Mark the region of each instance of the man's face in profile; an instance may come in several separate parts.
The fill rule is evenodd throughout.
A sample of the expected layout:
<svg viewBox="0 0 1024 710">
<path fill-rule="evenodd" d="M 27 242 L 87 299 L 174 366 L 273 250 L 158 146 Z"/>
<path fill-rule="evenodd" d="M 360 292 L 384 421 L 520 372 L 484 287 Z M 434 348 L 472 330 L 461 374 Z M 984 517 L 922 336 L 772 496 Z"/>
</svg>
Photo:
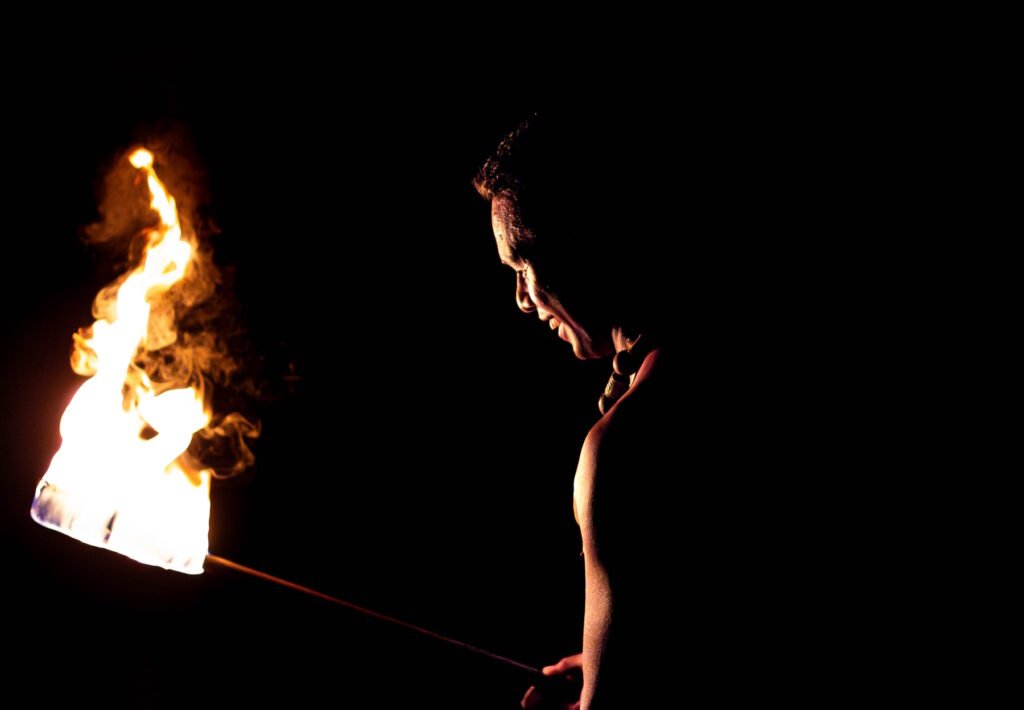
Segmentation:
<svg viewBox="0 0 1024 710">
<path fill-rule="evenodd" d="M 611 339 L 610 329 L 603 330 L 588 323 L 581 323 L 569 313 L 558 297 L 538 281 L 536 269 L 538 265 L 526 260 L 522 255 L 522 248 L 537 237 L 523 225 L 519 210 L 513 198 L 500 194 L 491 201 L 492 227 L 500 260 L 516 272 L 516 302 L 521 311 L 528 314 L 534 313 L 564 340 L 572 346 L 575 356 L 580 359 L 599 358 L 614 354 L 615 349 Z"/>
</svg>

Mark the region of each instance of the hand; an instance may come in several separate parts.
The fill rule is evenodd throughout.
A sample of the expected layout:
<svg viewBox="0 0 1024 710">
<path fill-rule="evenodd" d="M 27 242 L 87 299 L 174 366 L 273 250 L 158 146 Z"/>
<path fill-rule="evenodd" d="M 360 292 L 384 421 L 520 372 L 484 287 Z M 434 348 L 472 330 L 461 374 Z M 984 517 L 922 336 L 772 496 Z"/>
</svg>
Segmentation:
<svg viewBox="0 0 1024 710">
<path fill-rule="evenodd" d="M 532 686 L 528 689 L 521 702 L 521 707 L 525 710 L 580 710 L 580 692 L 582 688 L 582 653 L 560 659 L 556 664 L 543 667 L 541 671 L 543 675 L 551 677 L 552 682 L 541 687 Z"/>
</svg>

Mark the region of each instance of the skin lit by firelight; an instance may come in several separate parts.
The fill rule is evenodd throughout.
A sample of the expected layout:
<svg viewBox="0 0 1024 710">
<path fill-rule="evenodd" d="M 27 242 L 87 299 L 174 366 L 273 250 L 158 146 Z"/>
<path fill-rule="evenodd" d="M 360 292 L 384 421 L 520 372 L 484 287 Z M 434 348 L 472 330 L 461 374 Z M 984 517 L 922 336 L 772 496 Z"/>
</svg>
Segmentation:
<svg viewBox="0 0 1024 710">
<path fill-rule="evenodd" d="M 515 201 L 499 194 L 492 199 L 491 219 L 497 250 L 501 262 L 514 270 L 516 274 L 516 287 L 515 294 L 517 305 L 521 311 L 527 314 L 535 314 L 563 339 L 570 344 L 576 357 L 580 359 L 595 359 L 611 356 L 629 346 L 621 328 L 611 323 L 580 322 L 566 307 L 558 296 L 544 287 L 538 279 L 536 269 L 544 266 L 531 263 L 521 255 L 522 247 L 530 242 L 533 236 L 524 226 Z"/>
</svg>

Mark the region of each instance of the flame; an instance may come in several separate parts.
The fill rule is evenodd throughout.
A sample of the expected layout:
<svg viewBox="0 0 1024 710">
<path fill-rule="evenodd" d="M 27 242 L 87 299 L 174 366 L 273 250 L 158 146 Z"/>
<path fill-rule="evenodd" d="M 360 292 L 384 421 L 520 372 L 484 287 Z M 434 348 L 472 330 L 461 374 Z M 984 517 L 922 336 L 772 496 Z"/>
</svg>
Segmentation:
<svg viewBox="0 0 1024 710">
<path fill-rule="evenodd" d="M 195 466 L 185 454 L 194 434 L 210 422 L 201 386 L 172 388 L 165 383 L 154 383 L 135 362 L 138 352 L 147 345 L 152 304 L 185 275 L 195 250 L 193 234 L 184 235 L 175 201 L 155 172 L 153 153 L 139 148 L 128 159 L 144 176 L 151 196 L 150 208 L 159 216 L 159 225 L 146 231 L 146 245 L 139 265 L 97 298 L 97 319 L 90 328 L 76 335 L 72 366 L 77 373 L 91 376 L 77 389 L 60 422 L 61 446 L 37 487 L 31 513 L 35 521 L 87 543 L 119 552 L 141 562 L 191 574 L 201 574 L 208 547 L 210 470 Z"/>
</svg>

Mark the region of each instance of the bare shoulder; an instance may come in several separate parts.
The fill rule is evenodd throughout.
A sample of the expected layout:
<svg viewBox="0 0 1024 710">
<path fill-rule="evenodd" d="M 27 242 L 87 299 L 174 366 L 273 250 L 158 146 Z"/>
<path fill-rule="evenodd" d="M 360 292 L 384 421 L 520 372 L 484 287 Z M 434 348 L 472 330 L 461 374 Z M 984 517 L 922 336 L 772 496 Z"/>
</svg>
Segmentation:
<svg viewBox="0 0 1024 710">
<path fill-rule="evenodd" d="M 643 438 L 652 428 L 651 424 L 660 414 L 654 392 L 659 385 L 659 371 L 664 365 L 656 351 L 649 355 L 630 390 L 591 428 L 583 443 L 574 481 L 574 502 L 578 522 L 585 531 L 594 524 L 594 497 L 606 499 L 608 497 L 596 493 L 616 491 L 624 482 L 622 478 L 631 474 L 624 462 L 634 459 Z"/>
</svg>

